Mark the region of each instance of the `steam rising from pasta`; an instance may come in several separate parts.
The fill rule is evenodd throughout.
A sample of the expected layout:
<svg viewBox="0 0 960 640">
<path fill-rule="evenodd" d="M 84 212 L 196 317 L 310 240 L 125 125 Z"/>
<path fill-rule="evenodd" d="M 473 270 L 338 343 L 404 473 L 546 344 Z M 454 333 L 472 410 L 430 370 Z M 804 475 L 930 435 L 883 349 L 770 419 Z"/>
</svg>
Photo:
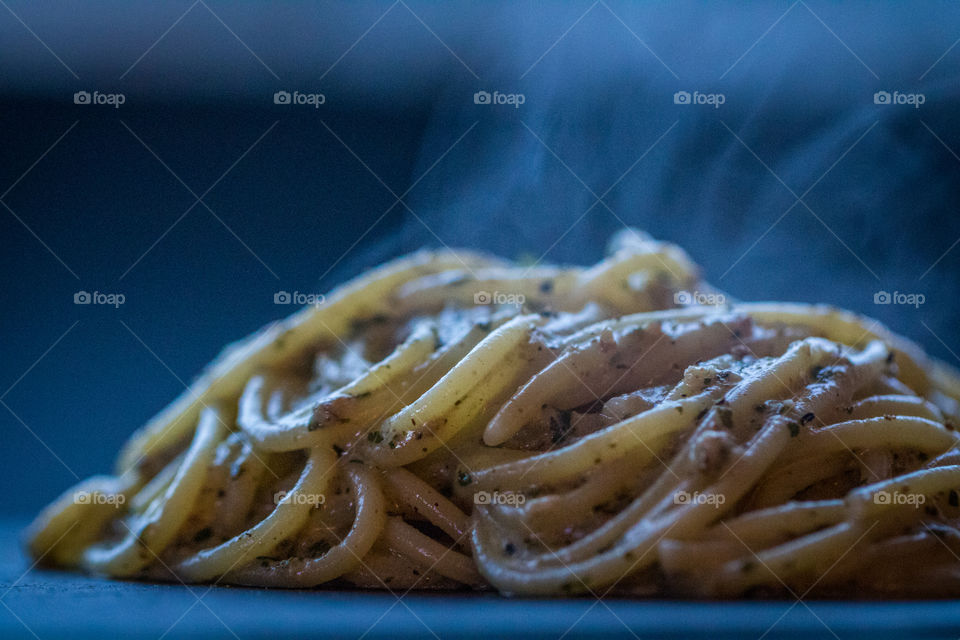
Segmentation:
<svg viewBox="0 0 960 640">
<path fill-rule="evenodd" d="M 874 322 L 836 309 L 808 305 L 732 303 L 697 277 L 697 268 L 681 250 L 630 230 L 614 238 L 608 259 L 590 268 L 527 267 L 467 251 L 422 252 L 387 264 L 334 291 L 321 306 L 312 306 L 228 348 L 185 393 L 129 439 L 113 475 L 93 477 L 68 491 L 40 514 L 30 529 L 29 549 L 39 561 L 111 576 L 283 587 L 311 587 L 327 583 L 386 589 L 488 587 L 517 594 L 618 593 L 733 597 L 798 592 L 940 595 L 960 592 L 958 404 L 960 385 L 957 375 Z"/>
</svg>

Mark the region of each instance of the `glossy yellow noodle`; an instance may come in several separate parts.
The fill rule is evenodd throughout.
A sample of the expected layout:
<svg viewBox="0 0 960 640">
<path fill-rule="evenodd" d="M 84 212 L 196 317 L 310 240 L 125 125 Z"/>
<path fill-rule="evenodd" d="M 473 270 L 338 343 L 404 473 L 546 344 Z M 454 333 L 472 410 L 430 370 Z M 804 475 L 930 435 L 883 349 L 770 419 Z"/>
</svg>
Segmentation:
<svg viewBox="0 0 960 640">
<path fill-rule="evenodd" d="M 255 371 L 296 357 L 314 346 L 318 341 L 335 339 L 347 331 L 350 321 L 388 312 L 392 292 L 396 287 L 413 278 L 451 268 L 487 266 L 498 261 L 467 251 L 423 251 L 387 264 L 332 293 L 324 305 L 307 307 L 286 319 L 269 326 L 225 350 L 189 389 L 135 434 L 127 444 L 119 457 L 119 470 L 123 471 L 135 464 L 155 448 L 173 444 L 191 429 L 201 410 L 219 399 L 235 399 Z"/>
<path fill-rule="evenodd" d="M 202 414 L 193 440 L 169 485 L 162 493 L 151 501 L 142 514 L 135 514 L 131 523 L 121 520 L 122 533 L 119 541 L 93 545 L 84 552 L 82 563 L 85 568 L 94 572 L 127 577 L 155 560 L 171 541 L 186 520 L 194 501 L 200 492 L 207 469 L 211 462 L 217 445 L 224 434 L 223 425 L 216 411 L 208 408 Z"/>
<path fill-rule="evenodd" d="M 381 534 L 385 525 L 386 505 L 378 481 L 371 471 L 359 465 L 348 465 L 345 470 L 356 498 L 355 519 L 348 533 L 333 547 L 317 558 L 292 558 L 280 561 L 272 560 L 244 564 L 241 557 L 232 564 L 239 568 L 228 567 L 226 575 L 230 583 L 291 588 L 312 587 L 336 578 L 362 565 L 364 557 Z"/>
<path fill-rule="evenodd" d="M 186 581 L 200 581 L 225 574 L 235 567 L 245 565 L 258 556 L 269 554 L 282 539 L 297 532 L 304 524 L 313 505 L 322 501 L 310 498 L 324 496 L 337 458 L 330 449 L 316 448 L 311 454 L 298 481 L 291 490 L 280 495 L 275 508 L 267 517 L 246 531 L 215 547 L 201 551 L 183 561 L 173 568 L 175 573 Z"/>
<path fill-rule="evenodd" d="M 410 558 L 416 563 L 426 565 L 428 569 L 467 585 L 475 585 L 481 582 L 480 576 L 470 559 L 446 546 L 435 541 L 397 518 L 389 518 L 384 531 L 384 542 L 392 549 Z"/>
<path fill-rule="evenodd" d="M 366 447 L 365 453 L 370 459 L 392 466 L 411 462 L 434 450 L 454 435 L 470 421 L 490 407 L 493 399 L 523 371 L 543 350 L 529 345 L 531 333 L 542 321 L 538 316 L 520 316 L 501 327 L 479 344 L 428 391 L 415 401 L 383 422 L 373 440 L 378 446 Z"/>
<path fill-rule="evenodd" d="M 256 446 L 268 451 L 287 451 L 313 447 L 322 442 L 330 440 L 330 431 L 338 429 L 350 431 L 353 427 L 347 419 L 357 420 L 363 417 L 361 404 L 370 404 L 374 414 L 379 412 L 375 403 L 363 403 L 358 400 L 381 389 L 389 404 L 396 398 L 396 392 L 390 389 L 390 385 L 430 356 L 436 348 L 436 334 L 428 325 L 420 325 L 409 338 L 385 359 L 373 367 L 362 377 L 330 394 L 321 407 L 307 406 L 273 421 L 266 419 L 262 413 L 262 391 L 267 379 L 261 375 L 252 376 L 240 398 L 238 424 Z"/>
<path fill-rule="evenodd" d="M 455 505 L 434 488 L 412 473 L 402 468 L 394 468 L 386 471 L 385 477 L 389 487 L 398 500 L 408 505 L 417 513 L 422 515 L 431 523 L 439 528 L 453 540 L 461 540 L 469 531 L 469 518 Z"/>
<path fill-rule="evenodd" d="M 469 251 L 422 251 L 371 271 L 310 306 L 226 349 L 186 392 L 133 435 L 118 457 L 116 474 L 84 480 L 41 511 L 27 533 L 28 552 L 41 563 L 118 577 L 290 588 L 351 585 L 379 589 L 491 589 L 523 595 L 606 593 L 707 597 L 820 593 L 835 596 L 960 596 L 960 512 L 960 375 L 873 320 L 826 306 L 778 303 L 737 303 L 699 278 L 699 269 L 682 250 L 629 229 L 614 237 L 608 257 L 593 266 L 520 265 Z"/>
<path fill-rule="evenodd" d="M 29 551 L 35 558 L 47 560 L 60 566 L 75 566 L 79 561 L 85 549 L 96 541 L 106 523 L 117 516 L 118 507 L 130 497 L 135 487 L 134 474 L 127 474 L 119 478 L 108 476 L 95 476 L 79 483 L 67 491 L 40 513 L 28 529 Z"/>
</svg>

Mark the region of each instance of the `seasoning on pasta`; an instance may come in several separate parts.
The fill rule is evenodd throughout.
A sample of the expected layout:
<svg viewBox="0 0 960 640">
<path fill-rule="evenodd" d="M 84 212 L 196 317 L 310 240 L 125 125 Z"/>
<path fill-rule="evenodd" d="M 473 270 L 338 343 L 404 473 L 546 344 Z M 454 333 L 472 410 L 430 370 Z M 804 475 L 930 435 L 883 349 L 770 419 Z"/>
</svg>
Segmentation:
<svg viewBox="0 0 960 640">
<path fill-rule="evenodd" d="M 872 320 L 821 305 L 735 303 L 700 279 L 697 268 L 682 250 L 630 230 L 615 237 L 608 258 L 590 268 L 522 265 L 467 251 L 420 252 L 373 270 L 312 305 L 226 349 L 185 393 L 134 434 L 120 454 L 114 474 L 90 478 L 65 493 L 37 517 L 29 532 L 29 552 L 46 564 L 117 577 L 282 587 L 349 585 L 378 589 L 489 588 L 512 594 L 609 594 L 733 597 L 795 593 L 910 596 L 960 594 L 959 375 Z"/>
</svg>

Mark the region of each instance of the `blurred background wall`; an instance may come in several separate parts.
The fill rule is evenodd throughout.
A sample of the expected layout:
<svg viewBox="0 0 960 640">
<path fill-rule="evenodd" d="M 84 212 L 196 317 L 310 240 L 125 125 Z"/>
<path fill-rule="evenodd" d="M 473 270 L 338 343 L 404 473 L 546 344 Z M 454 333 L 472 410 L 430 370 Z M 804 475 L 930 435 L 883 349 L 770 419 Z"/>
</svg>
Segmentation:
<svg viewBox="0 0 960 640">
<path fill-rule="evenodd" d="M 4 442 L 0 484 L 5 512 L 28 513 L 83 476 L 108 470 L 123 439 L 176 395 L 223 345 L 292 310 L 273 301 L 277 291 L 322 292 L 376 263 L 422 246 L 467 246 L 558 262 L 588 263 L 599 259 L 608 235 L 629 224 L 686 247 L 711 281 L 738 298 L 829 302 L 875 316 L 945 360 L 960 366 L 960 246 L 960 7 L 954 3 L 624 3 L 372 3 L 84 2 L 40 3 L 2 0 L 0 8 L 0 419 Z M 74 304 L 76 293 L 123 294 L 123 305 Z M 889 304 L 874 304 L 879 292 L 904 294 Z"/>
</svg>

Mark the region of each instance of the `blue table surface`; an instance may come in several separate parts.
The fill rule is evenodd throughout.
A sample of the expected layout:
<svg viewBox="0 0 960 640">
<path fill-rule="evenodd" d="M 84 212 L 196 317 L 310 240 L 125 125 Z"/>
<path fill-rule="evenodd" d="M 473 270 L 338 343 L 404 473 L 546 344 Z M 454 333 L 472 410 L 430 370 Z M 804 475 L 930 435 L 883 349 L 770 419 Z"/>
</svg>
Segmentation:
<svg viewBox="0 0 960 640">
<path fill-rule="evenodd" d="M 0 638 L 94 638 L 137 637 L 150 638 L 211 637 L 235 638 L 276 637 L 374 638 L 482 638 L 523 637 L 550 638 L 609 637 L 638 638 L 771 638 L 794 637 L 853 638 L 870 637 L 957 638 L 960 634 L 960 604 L 954 601 L 886 602 L 771 601 L 755 602 L 693 602 L 610 599 L 510 599 L 491 594 L 390 593 L 355 591 L 291 591 L 121 582 L 32 568 L 20 545 L 23 520 L 0 520 Z"/>
</svg>

